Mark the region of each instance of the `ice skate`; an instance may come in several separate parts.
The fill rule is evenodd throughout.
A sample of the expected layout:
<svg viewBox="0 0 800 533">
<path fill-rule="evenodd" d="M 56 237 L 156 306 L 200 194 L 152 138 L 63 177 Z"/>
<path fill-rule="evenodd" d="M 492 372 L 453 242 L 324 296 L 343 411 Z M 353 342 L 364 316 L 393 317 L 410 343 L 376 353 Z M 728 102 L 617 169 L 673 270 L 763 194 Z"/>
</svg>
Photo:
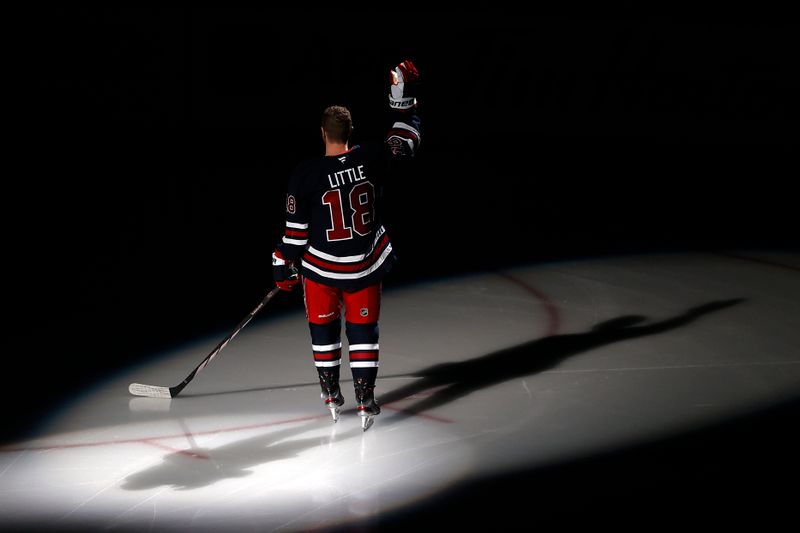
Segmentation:
<svg viewBox="0 0 800 533">
<path fill-rule="evenodd" d="M 320 371 L 321 398 L 326 406 L 330 411 L 334 423 L 338 421 L 341 407 L 344 403 L 344 398 L 341 392 L 338 382 L 338 377 L 326 371 Z"/>
<path fill-rule="evenodd" d="M 333 394 L 329 394 L 326 392 L 321 393 L 321 397 L 323 400 L 325 405 L 330 411 L 334 423 L 338 421 L 341 407 L 344 403 L 344 399 L 341 391 L 337 388 Z"/>
<path fill-rule="evenodd" d="M 363 432 L 371 427 L 374 422 L 374 416 L 380 414 L 381 410 L 374 398 L 374 386 L 368 386 L 362 383 L 356 382 L 355 387 L 355 392 L 357 403 L 357 411 L 361 419 L 361 425 Z"/>
</svg>

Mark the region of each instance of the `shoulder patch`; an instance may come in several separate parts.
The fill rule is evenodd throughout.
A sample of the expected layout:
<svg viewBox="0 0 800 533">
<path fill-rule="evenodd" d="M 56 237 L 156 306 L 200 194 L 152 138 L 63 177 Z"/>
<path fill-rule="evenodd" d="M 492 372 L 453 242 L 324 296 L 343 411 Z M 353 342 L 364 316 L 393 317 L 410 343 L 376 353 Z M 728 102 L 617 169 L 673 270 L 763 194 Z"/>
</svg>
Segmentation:
<svg viewBox="0 0 800 533">
<path fill-rule="evenodd" d="M 393 135 L 386 139 L 385 141 L 393 155 L 403 155 L 405 151 L 405 146 L 403 140 L 399 136 Z"/>
<path fill-rule="evenodd" d="M 287 198 L 286 207 L 286 211 L 290 214 L 295 214 L 296 210 L 296 201 L 294 196 L 292 195 L 288 195 Z"/>
</svg>

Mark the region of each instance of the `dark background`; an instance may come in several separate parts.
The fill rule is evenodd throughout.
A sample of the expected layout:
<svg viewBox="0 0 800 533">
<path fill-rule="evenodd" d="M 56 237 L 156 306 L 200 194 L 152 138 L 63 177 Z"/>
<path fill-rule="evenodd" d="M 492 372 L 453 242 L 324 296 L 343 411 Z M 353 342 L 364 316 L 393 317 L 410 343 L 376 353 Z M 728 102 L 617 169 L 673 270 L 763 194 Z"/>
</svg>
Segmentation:
<svg viewBox="0 0 800 533">
<path fill-rule="evenodd" d="M 325 105 L 349 105 L 355 117 L 355 140 L 380 139 L 387 126 L 387 71 L 404 58 L 413 58 L 425 79 L 420 89 L 423 143 L 412 173 L 388 188 L 389 225 L 400 260 L 387 285 L 483 269 L 502 269 L 523 262 L 624 253 L 747 248 L 798 249 L 795 194 L 798 108 L 797 25 L 755 16 L 532 16 L 497 10 L 402 13 L 342 10 L 45 8 L 28 15 L 14 55 L 21 60 L 21 75 L 9 78 L 19 94 L 8 103 L 20 120 L 11 125 L 10 160 L 16 162 L 5 181 L 6 263 L 10 270 L 7 305 L 17 322 L 7 331 L 6 380 L 19 383 L 26 396 L 5 387 L 3 399 L 10 409 L 2 440 L 23 437 L 64 400 L 114 372 L 199 335 L 230 330 L 270 288 L 270 254 L 282 230 L 284 190 L 288 172 L 302 159 L 321 154 L 317 120 Z M 723 455 L 705 471 L 696 461 L 732 431 L 752 435 L 750 424 L 765 424 L 763 435 L 797 421 L 796 405 L 692 439 L 686 445 L 633 452 L 577 469 L 552 472 L 552 483 L 582 484 L 609 468 L 633 476 L 632 487 L 678 489 L 704 482 L 725 488 L 737 454 Z M 270 312 L 301 312 L 298 296 L 275 299 Z M 753 467 L 750 478 L 767 483 L 773 478 Z M 638 477 L 637 456 L 654 474 Z M 769 446 L 791 446 L 784 431 Z M 463 493 L 451 499 L 459 505 L 471 500 Z"/>
</svg>

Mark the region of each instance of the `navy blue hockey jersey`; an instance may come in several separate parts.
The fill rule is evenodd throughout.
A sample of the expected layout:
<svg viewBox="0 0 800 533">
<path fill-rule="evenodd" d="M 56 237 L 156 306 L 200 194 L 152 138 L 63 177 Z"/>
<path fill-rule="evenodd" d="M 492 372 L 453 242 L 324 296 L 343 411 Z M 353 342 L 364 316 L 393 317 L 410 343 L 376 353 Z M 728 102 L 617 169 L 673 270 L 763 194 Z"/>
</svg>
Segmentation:
<svg viewBox="0 0 800 533">
<path fill-rule="evenodd" d="M 280 264 L 284 259 L 300 266 L 301 274 L 313 280 L 342 289 L 358 289 L 381 281 L 395 259 L 391 243 L 380 217 L 380 200 L 383 182 L 389 165 L 393 159 L 413 156 L 420 141 L 419 118 L 412 110 L 395 114 L 395 121 L 383 144 L 354 146 L 348 151 L 339 155 L 322 157 L 301 163 L 290 177 L 286 201 L 286 224 L 283 238 L 277 247 L 280 257 L 273 254 L 273 264 Z"/>
</svg>

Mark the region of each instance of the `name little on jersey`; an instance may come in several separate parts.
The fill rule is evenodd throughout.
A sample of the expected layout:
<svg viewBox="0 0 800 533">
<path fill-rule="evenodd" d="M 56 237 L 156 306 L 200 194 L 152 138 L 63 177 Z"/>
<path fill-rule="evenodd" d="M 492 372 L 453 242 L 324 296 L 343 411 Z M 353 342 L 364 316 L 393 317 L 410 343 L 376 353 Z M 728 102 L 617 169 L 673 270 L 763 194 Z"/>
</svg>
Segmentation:
<svg viewBox="0 0 800 533">
<path fill-rule="evenodd" d="M 357 167 L 353 167 L 327 175 L 331 188 L 336 188 L 348 184 L 359 182 L 367 179 L 363 169 L 364 165 L 358 165 Z"/>
</svg>

